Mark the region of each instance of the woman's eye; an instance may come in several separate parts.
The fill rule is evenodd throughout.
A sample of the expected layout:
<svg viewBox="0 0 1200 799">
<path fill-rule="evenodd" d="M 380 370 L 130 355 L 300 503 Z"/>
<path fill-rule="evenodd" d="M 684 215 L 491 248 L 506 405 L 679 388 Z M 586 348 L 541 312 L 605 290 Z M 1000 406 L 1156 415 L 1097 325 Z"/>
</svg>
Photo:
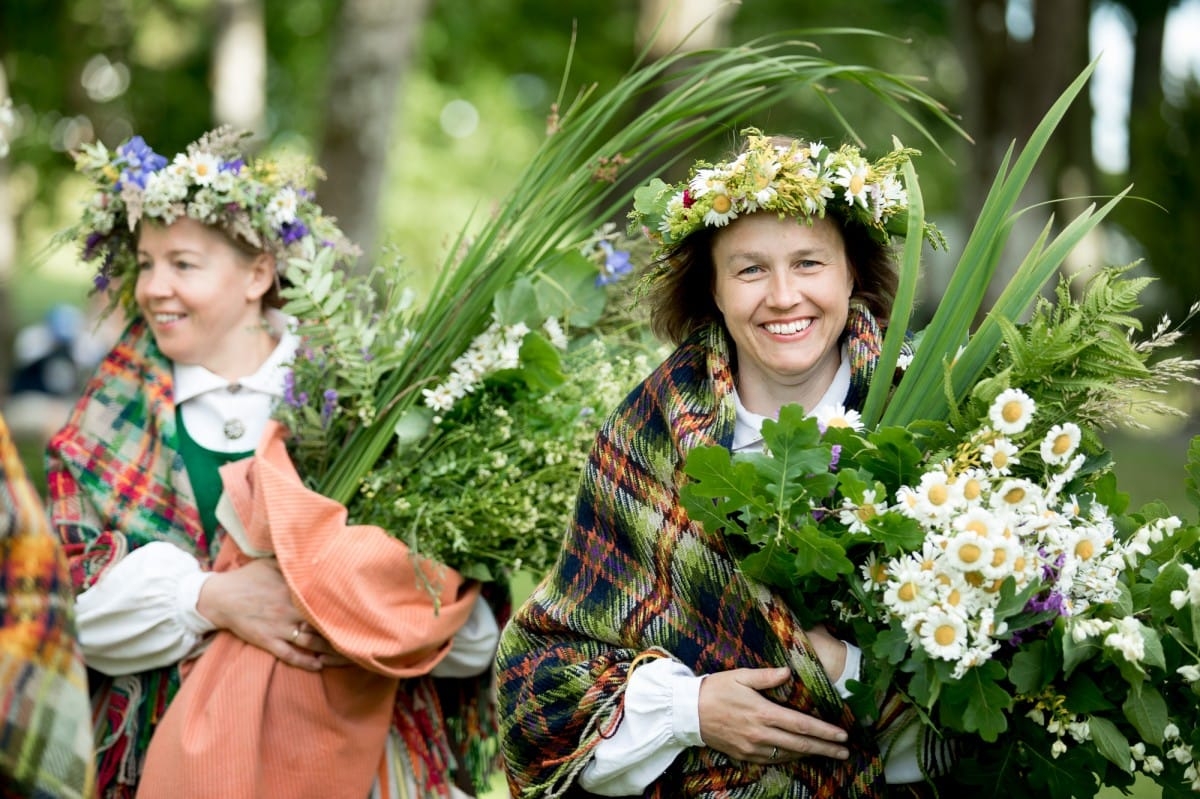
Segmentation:
<svg viewBox="0 0 1200 799">
<path fill-rule="evenodd" d="M 149 261 L 141 261 L 137 263 L 137 269 L 140 271 L 146 271 L 150 269 L 152 265 Z"/>
<path fill-rule="evenodd" d="M 739 275 L 752 275 L 757 274 L 763 271 L 763 268 L 759 265 L 753 264 L 741 268 L 738 272 Z"/>
<path fill-rule="evenodd" d="M 178 260 L 174 264 L 176 268 L 185 271 L 194 267 L 189 261 Z"/>
<path fill-rule="evenodd" d="M 811 269 L 820 266 L 820 262 L 813 260 L 809 260 L 807 259 L 796 262 L 796 266 L 802 269 Z"/>
</svg>

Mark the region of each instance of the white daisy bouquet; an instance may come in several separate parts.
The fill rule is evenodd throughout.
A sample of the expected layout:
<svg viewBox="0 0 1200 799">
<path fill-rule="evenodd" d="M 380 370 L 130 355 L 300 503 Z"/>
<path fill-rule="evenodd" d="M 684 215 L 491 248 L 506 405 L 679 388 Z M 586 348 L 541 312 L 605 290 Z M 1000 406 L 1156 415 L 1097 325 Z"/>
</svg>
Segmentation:
<svg viewBox="0 0 1200 799">
<path fill-rule="evenodd" d="M 1130 278 L 1127 267 L 1100 270 L 1077 295 L 1064 277 L 1052 301 L 1037 296 L 1075 242 L 1110 208 L 1075 219 L 1054 242 L 1038 241 L 985 323 L 969 332 L 989 271 L 1004 243 L 1016 197 L 1041 145 L 1086 74 L 1061 99 L 1010 173 L 999 177 L 947 293 L 961 302 L 943 304 L 929 327 L 915 336 L 915 353 L 896 386 L 877 380 L 861 413 L 836 409 L 809 418 L 795 405 L 763 424 L 764 452 L 733 455 L 721 447 L 697 449 L 688 457 L 683 500 L 691 517 L 709 529 L 723 529 L 746 574 L 781 590 L 804 625 L 826 624 L 864 649 L 864 668 L 851 700 L 860 718 L 874 717 L 887 690 L 900 690 L 918 712 L 919 722 L 957 744 L 951 778 L 986 796 L 1093 797 L 1100 786 L 1128 787 L 1139 772 L 1156 781 L 1166 797 L 1200 792 L 1200 766 L 1192 759 L 1200 741 L 1200 553 L 1200 527 L 1157 502 L 1131 511 L 1099 434 L 1139 408 L 1172 412 L 1154 399 L 1174 383 L 1196 384 L 1198 362 L 1163 355 L 1180 337 L 1167 319 L 1144 339 L 1134 314 L 1148 279 Z M 922 212 L 915 176 L 910 172 L 909 246 L 902 264 L 901 293 L 876 374 L 892 374 L 907 318 Z M 1189 497 L 1200 508 L 1200 439 L 1192 442 L 1186 474 L 1164 477 L 1186 481 Z"/>
</svg>

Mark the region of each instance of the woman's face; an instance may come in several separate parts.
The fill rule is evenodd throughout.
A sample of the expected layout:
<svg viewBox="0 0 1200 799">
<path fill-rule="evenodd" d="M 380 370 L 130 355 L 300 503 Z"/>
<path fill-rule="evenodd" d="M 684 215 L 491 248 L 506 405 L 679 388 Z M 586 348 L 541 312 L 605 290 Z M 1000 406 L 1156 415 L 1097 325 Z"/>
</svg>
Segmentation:
<svg viewBox="0 0 1200 799">
<path fill-rule="evenodd" d="M 832 382 L 840 363 L 839 340 L 846 326 L 853 279 L 840 229 L 829 219 L 816 219 L 810 224 L 768 213 L 757 213 L 737 219 L 717 232 L 713 240 L 714 297 L 737 351 L 739 393 L 746 407 L 759 413 L 772 414 L 785 402 L 798 402 L 810 411 Z"/>
<path fill-rule="evenodd" d="M 176 363 L 201 365 L 231 380 L 254 372 L 263 358 L 262 298 L 274 280 L 272 260 L 266 255 L 251 258 L 234 247 L 223 234 L 196 220 L 183 217 L 169 226 L 143 225 L 138 238 L 138 272 L 134 297 L 162 353 Z"/>
</svg>

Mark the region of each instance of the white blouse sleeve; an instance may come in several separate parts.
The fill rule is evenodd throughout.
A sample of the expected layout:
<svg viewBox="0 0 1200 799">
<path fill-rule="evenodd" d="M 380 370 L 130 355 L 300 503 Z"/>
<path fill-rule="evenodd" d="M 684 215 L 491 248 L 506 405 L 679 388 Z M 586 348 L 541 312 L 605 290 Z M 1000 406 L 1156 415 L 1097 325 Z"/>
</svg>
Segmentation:
<svg viewBox="0 0 1200 799">
<path fill-rule="evenodd" d="M 613 735 L 602 739 L 595 749 L 591 760 L 580 774 L 579 783 L 586 791 L 605 796 L 639 795 L 665 772 L 679 754 L 689 746 L 703 746 L 699 726 L 699 692 L 702 679 L 681 663 L 664 658 L 639 666 L 629 676 L 624 698 L 624 715 Z"/>
<path fill-rule="evenodd" d="M 476 599 L 470 617 L 454 636 L 449 652 L 430 672 L 436 677 L 469 677 L 481 674 L 493 664 L 499 637 L 499 627 L 487 601 L 480 594 Z"/>
<path fill-rule="evenodd" d="M 105 674 L 117 676 L 173 664 L 185 658 L 205 634 L 215 627 L 195 610 L 201 586 L 212 574 L 203 571 L 195 558 L 172 544 L 160 541 L 148 543 L 129 553 L 112 567 L 90 588 L 78 595 L 75 605 L 78 637 L 87 665 Z"/>
</svg>

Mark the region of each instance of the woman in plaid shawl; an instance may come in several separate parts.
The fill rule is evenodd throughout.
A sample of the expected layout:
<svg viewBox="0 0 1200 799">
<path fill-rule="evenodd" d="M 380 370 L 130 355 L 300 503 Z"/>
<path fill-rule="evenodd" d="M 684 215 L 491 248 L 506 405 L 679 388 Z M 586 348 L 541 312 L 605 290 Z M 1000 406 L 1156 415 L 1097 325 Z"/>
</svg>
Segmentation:
<svg viewBox="0 0 1200 799">
<path fill-rule="evenodd" d="M 44 510 L 32 483 L 28 480 L 5 421 L 0 416 L 0 798 L 15 799 L 26 797 L 55 797 L 59 799 L 89 799 L 94 796 L 95 782 L 86 675 L 74 628 L 73 595 L 61 546 L 51 531 Z"/>
<path fill-rule="evenodd" d="M 761 449 L 760 425 L 786 403 L 799 403 L 812 414 L 843 415 L 864 401 L 882 340 L 877 319 L 887 319 L 897 283 L 889 242 L 904 223 L 906 197 L 897 172 L 911 151 L 897 150 L 871 164 L 850 146 L 832 152 L 824 146 L 750 132 L 743 152 L 723 165 L 700 164 L 686 183 L 674 188 L 657 180 L 637 195 L 638 221 L 662 244 L 650 288 L 651 326 L 679 346 L 612 414 L 596 437 L 560 558 L 502 634 L 499 656 L 502 743 L 513 796 L 634 795 L 653 797 L 873 797 L 886 795 L 890 783 L 919 793 L 932 759 L 897 719 L 909 712 L 894 699 L 877 720 L 856 719 L 842 700 L 847 682 L 858 674 L 860 650 L 823 628 L 803 630 L 780 595 L 740 574 L 729 542 L 688 519 L 677 494 L 686 456 L 694 447 L 719 444 L 737 451 Z"/>
<path fill-rule="evenodd" d="M 309 621 L 275 557 L 251 557 L 214 572 L 222 547 L 232 549 L 216 509 L 223 490 L 220 468 L 252 455 L 286 386 L 287 367 L 300 342 L 278 310 L 278 271 L 289 257 L 331 246 L 348 258 L 354 251 L 303 184 L 273 163 L 243 159 L 236 146 L 241 136 L 223 128 L 202 138 L 169 163 L 136 136 L 111 154 L 100 144 L 84 148 L 77 164 L 98 186 L 80 225 L 84 260 L 98 265 L 97 286 L 110 291 L 132 322 L 91 379 L 69 419 L 48 445 L 52 522 L 65 543 L 77 596 L 79 636 L 91 679 L 101 797 L 133 797 L 139 786 L 151 739 L 180 687 L 181 674 L 221 631 L 297 670 L 316 673 L 348 662 Z M 304 795 L 339 797 L 348 785 L 361 785 L 353 799 L 368 795 L 454 796 L 454 757 L 434 682 L 419 671 L 396 694 L 394 706 L 366 709 L 385 725 L 369 773 L 348 775 L 339 785 L 309 784 Z M 458 678 L 487 672 L 499 630 L 486 601 L 468 604 L 458 624 L 435 642 L 435 674 Z M 290 732 L 288 756 L 295 762 L 320 760 L 302 726 Z M 244 696 L 247 711 L 267 703 L 264 697 Z M 199 766 L 221 774 L 224 764 L 209 761 Z M 168 763 L 165 770 L 184 774 L 184 763 Z M 252 760 L 279 754 L 249 752 Z"/>
</svg>

